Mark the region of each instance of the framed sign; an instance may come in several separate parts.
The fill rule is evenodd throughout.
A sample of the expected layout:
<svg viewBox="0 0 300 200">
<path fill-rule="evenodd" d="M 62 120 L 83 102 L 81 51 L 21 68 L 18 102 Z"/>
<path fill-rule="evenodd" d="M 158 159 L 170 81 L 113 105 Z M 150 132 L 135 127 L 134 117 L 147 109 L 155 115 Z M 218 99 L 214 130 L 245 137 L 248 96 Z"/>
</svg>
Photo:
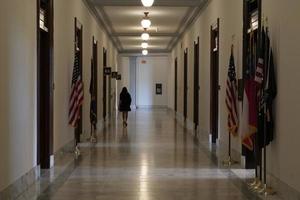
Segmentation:
<svg viewBox="0 0 300 200">
<path fill-rule="evenodd" d="M 117 80 L 121 80 L 122 78 L 121 74 L 118 74 L 117 76 Z"/>
<path fill-rule="evenodd" d="M 161 83 L 157 83 L 156 86 L 156 95 L 162 95 L 162 84 Z"/>
<path fill-rule="evenodd" d="M 118 72 L 112 72 L 111 75 L 112 73 L 112 78 L 115 78 L 116 79 L 118 75 Z"/>
<path fill-rule="evenodd" d="M 111 73 L 111 67 L 104 67 L 104 75 L 110 75 Z"/>
</svg>

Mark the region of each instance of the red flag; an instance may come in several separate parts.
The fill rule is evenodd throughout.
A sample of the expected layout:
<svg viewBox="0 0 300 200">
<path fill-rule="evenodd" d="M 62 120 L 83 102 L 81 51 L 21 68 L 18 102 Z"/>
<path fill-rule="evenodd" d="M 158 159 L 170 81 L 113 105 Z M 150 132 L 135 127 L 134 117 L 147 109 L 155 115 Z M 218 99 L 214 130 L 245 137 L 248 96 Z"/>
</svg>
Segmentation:
<svg viewBox="0 0 300 200">
<path fill-rule="evenodd" d="M 245 84 L 244 95 L 243 103 L 242 122 L 242 130 L 241 134 L 242 138 L 242 144 L 250 150 L 253 150 L 254 146 L 253 145 L 252 137 L 257 131 L 257 119 L 256 98 L 256 83 L 252 80 L 245 80 Z"/>
</svg>

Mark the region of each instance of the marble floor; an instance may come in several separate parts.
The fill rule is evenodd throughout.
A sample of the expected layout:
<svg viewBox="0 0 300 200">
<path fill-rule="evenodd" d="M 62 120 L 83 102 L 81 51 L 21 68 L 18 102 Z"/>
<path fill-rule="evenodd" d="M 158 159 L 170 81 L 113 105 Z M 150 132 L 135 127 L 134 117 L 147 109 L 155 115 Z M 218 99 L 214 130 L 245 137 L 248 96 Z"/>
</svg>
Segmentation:
<svg viewBox="0 0 300 200">
<path fill-rule="evenodd" d="M 113 120 L 104 130 L 98 133 L 98 143 L 92 144 L 86 142 L 81 145 L 81 149 L 82 153 L 81 157 L 72 164 L 42 192 L 35 199 L 68 200 L 74 199 L 81 200 L 165 200 L 232 200 L 261 199 L 257 196 L 248 190 L 245 183 L 231 170 L 225 168 L 219 167 L 217 160 L 203 145 L 188 132 L 186 128 L 176 121 L 173 114 L 164 109 L 150 110 L 145 109 L 129 113 L 129 127 L 123 128 L 121 123 L 117 120 Z"/>
</svg>

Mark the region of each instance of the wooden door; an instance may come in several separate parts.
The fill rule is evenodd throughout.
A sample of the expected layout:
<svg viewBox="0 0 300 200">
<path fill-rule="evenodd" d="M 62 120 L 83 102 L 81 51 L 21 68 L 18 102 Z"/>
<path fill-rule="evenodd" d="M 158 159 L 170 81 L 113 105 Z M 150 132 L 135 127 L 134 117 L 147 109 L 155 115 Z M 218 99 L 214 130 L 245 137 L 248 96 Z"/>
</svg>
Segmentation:
<svg viewBox="0 0 300 200">
<path fill-rule="evenodd" d="M 188 91 L 188 50 L 187 48 L 184 52 L 184 95 L 183 99 L 184 107 L 184 118 L 186 121 L 187 115 L 187 103 L 188 97 L 187 99 Z"/>
<path fill-rule="evenodd" d="M 218 18 L 216 25 L 212 26 L 211 27 L 211 78 L 210 84 L 211 86 L 211 95 L 210 114 L 210 130 L 212 137 L 212 142 L 215 144 L 218 138 L 218 128 L 219 108 L 219 104 L 218 106 L 219 100 L 219 88 L 220 90 L 219 81 L 219 20 Z"/>
<path fill-rule="evenodd" d="M 107 67 L 107 51 L 104 47 L 103 50 L 103 117 L 104 121 L 106 119 L 107 111 L 107 105 L 106 107 L 107 101 L 107 78 L 105 74 L 104 73 L 104 68 Z"/>
<path fill-rule="evenodd" d="M 83 27 L 81 23 L 79 22 L 77 18 L 75 18 L 74 25 L 75 32 L 74 35 L 76 43 L 75 41 L 74 45 L 74 52 L 77 52 L 79 55 L 79 72 L 82 79 L 83 75 L 82 71 L 83 59 Z M 75 129 L 75 140 L 76 146 L 79 142 L 80 144 L 80 137 L 83 132 L 82 130 L 83 128 L 83 122 L 82 105 L 80 108 L 80 111 L 78 123 Z"/>
<path fill-rule="evenodd" d="M 200 90 L 199 83 L 199 36 L 196 44 L 196 41 L 194 44 L 194 120 L 195 128 L 196 130 L 199 124 L 199 88 Z"/>
<path fill-rule="evenodd" d="M 96 118 L 99 118 L 97 117 L 98 113 L 97 111 L 98 109 L 98 43 L 93 36 L 93 46 L 92 48 L 93 52 L 93 56 L 92 60 L 93 64 L 93 74 L 92 72 L 93 78 L 92 76 L 93 84 L 93 95 L 95 99 L 96 104 L 95 105 L 95 110 Z"/>
<path fill-rule="evenodd" d="M 37 0 L 37 165 L 40 165 L 42 169 L 50 169 L 50 158 L 53 153 L 53 91 L 54 87 L 53 82 L 53 0 Z"/>
<path fill-rule="evenodd" d="M 174 110 L 177 111 L 177 92 L 178 84 L 177 80 L 178 74 L 177 75 L 178 71 L 178 66 L 177 57 L 175 60 L 175 82 L 174 86 L 175 84 L 174 93 L 175 97 L 174 98 Z"/>
</svg>

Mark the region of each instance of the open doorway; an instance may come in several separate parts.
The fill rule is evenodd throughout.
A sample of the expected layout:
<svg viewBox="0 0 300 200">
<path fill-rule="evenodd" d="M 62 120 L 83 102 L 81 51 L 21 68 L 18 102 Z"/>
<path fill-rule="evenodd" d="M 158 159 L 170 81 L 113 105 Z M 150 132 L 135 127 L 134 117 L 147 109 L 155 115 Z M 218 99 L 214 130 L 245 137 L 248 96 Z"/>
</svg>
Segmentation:
<svg viewBox="0 0 300 200">
<path fill-rule="evenodd" d="M 37 0 L 37 164 L 43 169 L 48 169 L 51 167 L 53 159 L 53 91 L 54 87 L 53 82 L 53 0 Z"/>
<path fill-rule="evenodd" d="M 199 123 L 199 88 L 200 90 L 199 83 L 199 36 L 196 43 L 195 41 L 194 44 L 194 119 L 195 131 L 198 127 Z"/>
<path fill-rule="evenodd" d="M 261 42 L 261 37 L 259 33 L 261 33 L 262 4 L 262 0 L 258 0 L 248 1 L 244 0 L 243 5 L 244 8 L 243 13 L 243 56 L 243 85 L 245 86 L 247 82 L 254 78 L 255 74 L 255 65 L 249 63 L 256 63 L 257 59 L 255 55 L 259 48 L 258 44 L 262 43 Z M 249 150 L 246 146 L 242 145 L 242 155 L 245 156 L 245 167 L 248 169 L 253 169 L 257 167 L 255 165 L 261 166 L 262 162 L 261 152 L 261 148 L 258 147 L 258 138 L 256 132 L 252 137 L 252 141 L 254 145 L 254 150 Z M 260 167 L 260 177 L 262 180 L 262 168 Z"/>
<path fill-rule="evenodd" d="M 219 22 L 219 18 L 216 23 L 216 24 L 212 25 L 211 28 L 211 51 L 210 49 L 211 55 L 210 61 L 211 65 L 211 74 L 210 78 L 211 78 L 210 84 L 211 88 L 210 95 L 210 131 L 212 138 L 212 143 L 216 143 L 216 142 L 218 138 L 218 130 L 219 108 L 219 92 L 220 88 L 219 83 Z"/>
<path fill-rule="evenodd" d="M 184 97 L 183 101 L 184 105 L 182 106 L 184 106 L 183 110 L 184 116 L 185 121 L 187 117 L 187 102 L 188 98 L 187 100 L 188 90 L 188 48 L 186 48 L 184 52 Z"/>
</svg>

